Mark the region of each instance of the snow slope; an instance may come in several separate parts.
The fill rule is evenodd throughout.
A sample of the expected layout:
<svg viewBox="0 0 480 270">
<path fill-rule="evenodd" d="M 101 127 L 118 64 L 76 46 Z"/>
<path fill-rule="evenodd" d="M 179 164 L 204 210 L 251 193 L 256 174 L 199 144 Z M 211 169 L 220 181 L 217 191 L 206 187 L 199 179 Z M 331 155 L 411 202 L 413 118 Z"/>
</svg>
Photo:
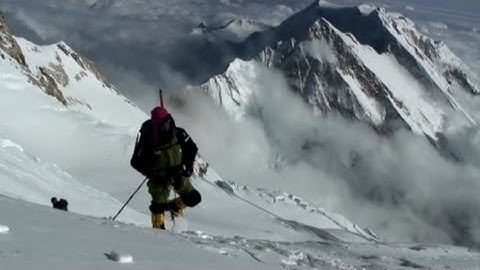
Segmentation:
<svg viewBox="0 0 480 270">
<path fill-rule="evenodd" d="M 478 253 L 464 248 L 438 245 L 385 243 L 374 244 L 362 242 L 344 242 L 325 237 L 313 228 L 295 227 L 309 237 L 303 241 L 290 241 L 238 236 L 234 227 L 228 234 L 217 235 L 196 229 L 180 233 L 161 231 L 89 216 L 84 216 L 69 212 L 64 212 L 22 201 L 0 196 L 0 228 L 7 228 L 6 233 L 0 233 L 2 261 L 2 269 L 14 270 L 31 268 L 40 269 L 115 269 L 121 268 L 142 269 L 276 269 L 280 268 L 291 269 L 416 269 L 420 268 L 437 269 L 477 269 L 480 264 L 480 257 Z M 256 224 L 267 226 L 262 219 L 256 219 Z M 111 253 L 118 254 L 117 259 L 110 257 Z M 224 218 L 232 218 L 237 215 L 232 215 Z M 123 262 L 123 266 L 118 265 Z"/>
<path fill-rule="evenodd" d="M 42 182 L 41 176 L 50 177 L 48 173 L 38 175 L 38 179 L 30 179 L 29 187 L 21 192 L 27 196 L 22 201 L 0 196 L 0 222 L 3 234 L 0 234 L 2 261 L 2 269 L 24 269 L 35 265 L 35 269 L 72 269 L 85 268 L 118 269 L 118 262 L 130 262 L 127 267 L 137 269 L 151 269 L 157 267 L 168 269 L 226 269 L 277 269 L 281 267 L 289 269 L 360 269 L 367 268 L 390 269 L 400 267 L 408 268 L 461 269 L 476 269 L 480 264 L 480 254 L 465 248 L 423 244 L 404 244 L 380 242 L 340 216 L 327 213 L 322 209 L 314 207 L 293 195 L 265 190 L 253 190 L 220 180 L 211 169 L 204 177 L 196 176 L 192 181 L 204 196 L 204 201 L 197 208 L 186 211 L 191 230 L 180 233 L 150 229 L 147 223 L 139 224 L 140 219 L 135 211 L 126 211 L 119 216 L 119 220 L 130 220 L 133 224 L 112 221 L 101 217 L 101 213 L 93 211 L 86 216 L 74 213 L 89 210 L 88 206 L 74 198 L 85 196 L 91 203 L 113 213 L 120 205 L 108 204 L 108 198 L 92 196 L 93 191 L 76 186 L 64 188 L 60 185 L 53 185 L 50 190 L 45 185 L 43 192 L 54 192 L 58 190 L 72 198 L 72 211 L 66 212 L 30 203 L 28 197 L 40 191 L 38 187 Z M 3 145 L 11 151 L 19 147 L 4 141 Z M 108 255 L 112 252 L 119 254 L 116 262 Z M 0 176 L 1 182 L 9 181 L 10 176 Z M 23 180 L 17 176 L 16 181 Z"/>
<path fill-rule="evenodd" d="M 262 265 L 251 261 L 249 255 L 245 252 L 231 256 L 221 256 L 226 253 L 220 248 L 200 248 L 186 236 L 123 224 L 114 224 L 110 221 L 69 213 L 62 212 L 21 201 L 0 197 L 1 219 L 11 229 L 7 234 L 0 234 L 2 261 L 2 269 L 11 270 L 36 268 L 40 270 L 55 269 L 117 269 L 125 267 L 132 269 L 221 269 L 225 267 L 232 269 L 275 269 L 275 265 Z M 130 255 L 133 260 L 130 264 L 122 266 L 117 262 L 107 259 L 107 255 L 113 250 L 123 256 Z"/>
</svg>

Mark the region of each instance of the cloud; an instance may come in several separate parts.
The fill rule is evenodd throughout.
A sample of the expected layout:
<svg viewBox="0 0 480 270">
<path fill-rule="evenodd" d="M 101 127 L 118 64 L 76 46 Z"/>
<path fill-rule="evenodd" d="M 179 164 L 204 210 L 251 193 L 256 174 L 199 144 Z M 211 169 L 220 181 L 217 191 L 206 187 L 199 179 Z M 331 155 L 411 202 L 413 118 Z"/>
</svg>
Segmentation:
<svg viewBox="0 0 480 270">
<path fill-rule="evenodd" d="M 272 188 L 295 194 L 330 211 L 337 212 L 365 227 L 370 227 L 389 240 L 441 243 L 453 243 L 471 245 L 480 241 L 478 236 L 480 201 L 477 195 L 480 190 L 479 173 L 480 157 L 479 130 L 462 133 L 449 134 L 451 150 L 465 152 L 465 161 L 460 163 L 444 157 L 423 137 L 402 129 L 388 137 L 377 134 L 364 124 L 350 121 L 334 115 L 326 116 L 315 115 L 289 88 L 282 75 L 274 71 L 260 68 L 253 81 L 255 95 L 250 104 L 249 117 L 239 122 L 231 122 L 210 99 L 198 89 L 193 89 L 184 96 L 183 106 L 174 106 L 175 113 L 200 146 L 200 152 L 225 179 L 253 187 Z"/>
<path fill-rule="evenodd" d="M 207 40 L 206 36 L 191 35 L 191 30 L 201 22 L 211 25 L 222 25 L 235 18 L 253 19 L 273 24 L 278 24 L 294 12 L 294 8 L 284 5 L 292 3 L 286 0 L 272 2 L 256 1 L 224 1 L 222 5 L 211 1 L 159 1 L 147 0 L 133 3 L 125 0 L 111 1 L 67 1 L 55 0 L 45 1 L 7 0 L 0 3 L 0 9 L 5 12 L 15 35 L 24 37 L 34 42 L 43 44 L 64 41 L 77 51 L 94 60 L 109 76 L 117 87 L 129 92 L 130 86 L 123 83 L 127 81 L 140 80 L 147 84 L 158 85 L 167 88 L 201 83 L 213 75 L 222 72 L 232 58 L 232 47 L 223 41 Z M 171 74 L 176 74 L 173 78 L 181 77 L 181 83 L 173 82 Z M 139 96 L 137 92 L 129 96 Z M 122 75 L 117 74 L 121 69 Z"/>
</svg>

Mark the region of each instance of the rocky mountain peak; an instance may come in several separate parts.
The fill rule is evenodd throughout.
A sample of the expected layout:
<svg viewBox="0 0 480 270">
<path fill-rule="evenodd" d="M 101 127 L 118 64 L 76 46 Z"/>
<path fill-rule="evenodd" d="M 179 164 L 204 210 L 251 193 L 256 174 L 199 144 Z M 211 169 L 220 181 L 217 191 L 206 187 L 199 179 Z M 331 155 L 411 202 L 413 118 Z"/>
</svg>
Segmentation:
<svg viewBox="0 0 480 270">
<path fill-rule="evenodd" d="M 1 49 L 21 65 L 27 68 L 25 58 L 20 49 L 17 43 L 13 37 L 8 26 L 6 18 L 4 14 L 0 10 L 0 49 Z M 1 58 L 4 58 L 3 54 Z"/>
<path fill-rule="evenodd" d="M 13 36 L 9 29 L 5 16 L 0 13 L 0 53 L 4 61 L 8 61 L 17 68 L 19 67 L 23 74 L 27 77 L 29 82 L 37 86 L 49 95 L 54 97 L 65 106 L 77 106 L 84 107 L 89 111 L 92 107 L 89 102 L 80 97 L 82 93 L 69 93 L 69 89 L 79 86 L 90 88 L 97 85 L 101 88 L 117 93 L 114 88 L 108 81 L 97 66 L 91 61 L 75 51 L 64 42 L 60 42 L 56 44 L 44 46 L 40 46 L 32 43 L 27 40 Z"/>
<path fill-rule="evenodd" d="M 239 57 L 244 60 L 256 60 L 268 67 L 281 70 L 287 79 L 292 89 L 316 112 L 321 114 L 336 112 L 349 119 L 355 119 L 369 124 L 376 130 L 383 132 L 394 130 L 400 126 L 404 126 L 419 134 L 424 134 L 435 142 L 448 124 L 456 119 L 458 125 L 471 125 L 477 122 L 462 106 L 456 99 L 457 91 L 466 91 L 471 94 L 479 94 L 479 89 L 461 63 L 460 59 L 453 54 L 443 42 L 435 41 L 416 30 L 413 22 L 401 14 L 388 12 L 373 5 L 363 5 L 355 7 L 341 7 L 322 1 L 315 1 L 312 5 L 289 18 L 276 27 L 252 34 L 245 40 Z M 229 93 L 249 92 L 240 90 L 241 75 L 228 71 L 221 75 L 224 79 L 214 78 L 203 88 L 213 87 L 217 93 L 219 88 Z M 224 104 L 237 104 L 225 102 L 225 95 L 221 100 Z M 227 83 L 221 87 L 218 83 L 222 81 Z M 235 100 L 243 100 L 236 96 Z M 227 111 L 237 111 L 230 108 Z"/>
</svg>

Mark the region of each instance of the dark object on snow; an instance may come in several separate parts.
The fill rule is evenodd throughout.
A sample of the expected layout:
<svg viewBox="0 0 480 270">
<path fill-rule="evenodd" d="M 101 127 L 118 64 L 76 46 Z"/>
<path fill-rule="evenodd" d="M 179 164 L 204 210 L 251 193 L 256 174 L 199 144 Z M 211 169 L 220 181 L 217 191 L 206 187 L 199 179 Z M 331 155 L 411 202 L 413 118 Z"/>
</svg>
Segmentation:
<svg viewBox="0 0 480 270">
<path fill-rule="evenodd" d="M 53 208 L 65 211 L 68 211 L 68 204 L 67 200 L 66 200 L 62 198 L 59 200 L 58 201 L 56 197 L 52 197 L 51 200 L 53 207 Z"/>
<path fill-rule="evenodd" d="M 209 165 L 208 161 L 207 163 L 201 164 L 199 166 L 199 170 L 198 168 L 199 174 L 198 172 L 199 176 L 204 177 L 206 175 Z"/>
</svg>

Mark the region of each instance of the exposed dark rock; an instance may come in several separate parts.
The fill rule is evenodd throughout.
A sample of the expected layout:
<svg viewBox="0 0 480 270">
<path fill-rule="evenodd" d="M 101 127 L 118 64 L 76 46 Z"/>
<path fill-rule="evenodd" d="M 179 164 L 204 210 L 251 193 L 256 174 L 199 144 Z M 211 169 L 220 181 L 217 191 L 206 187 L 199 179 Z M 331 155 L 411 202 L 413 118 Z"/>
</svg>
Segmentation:
<svg viewBox="0 0 480 270">
<path fill-rule="evenodd" d="M 90 71 L 94 74 L 99 81 L 103 82 L 104 86 L 105 87 L 109 88 L 113 88 L 113 87 L 109 82 L 106 77 L 101 71 L 92 61 L 68 48 L 64 43 L 61 43 L 56 46 L 67 55 L 72 57 L 83 69 Z"/>
<path fill-rule="evenodd" d="M 0 49 L 1 49 L 14 59 L 21 65 L 28 69 L 28 67 L 24 56 L 19 46 L 14 38 L 11 34 L 10 30 L 7 24 L 5 15 L 0 11 Z M 3 54 L 1 58 L 4 58 Z"/>
</svg>

